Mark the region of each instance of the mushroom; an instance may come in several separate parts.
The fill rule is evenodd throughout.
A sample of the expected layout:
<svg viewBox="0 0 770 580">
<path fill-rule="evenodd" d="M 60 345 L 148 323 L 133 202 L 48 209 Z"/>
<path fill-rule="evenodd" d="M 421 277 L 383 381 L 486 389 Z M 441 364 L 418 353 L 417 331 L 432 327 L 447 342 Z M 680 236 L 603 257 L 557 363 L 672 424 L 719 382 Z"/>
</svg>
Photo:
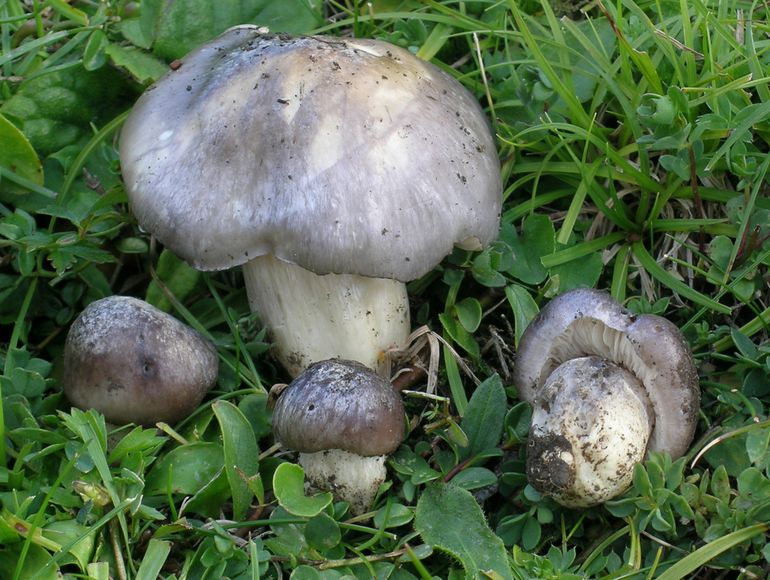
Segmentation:
<svg viewBox="0 0 770 580">
<path fill-rule="evenodd" d="M 276 439 L 285 447 L 299 452 L 299 461 L 311 486 L 317 489 L 332 491 L 339 499 L 349 502 L 352 513 L 359 514 L 366 512 L 372 504 L 378 489 L 386 478 L 385 457 L 398 447 L 403 439 L 405 425 L 403 404 L 400 397 L 387 381 L 367 367 L 355 361 L 332 359 L 312 364 L 279 394 L 273 412 L 273 430 Z"/>
<path fill-rule="evenodd" d="M 65 343 L 62 381 L 65 394 L 74 406 L 84 409 L 92 408 L 102 413 L 107 421 L 117 424 L 133 423 L 151 425 L 161 421 L 173 423 L 189 415 L 199 404 L 211 386 L 217 381 L 218 359 L 214 345 L 199 333 L 168 314 L 139 299 L 123 296 L 112 296 L 94 302 L 87 306 L 72 324 Z"/>
<path fill-rule="evenodd" d="M 577 289 L 561 295 L 550 302 L 529 325 L 520 339 L 513 379 L 522 398 L 533 404 L 534 412 L 527 450 L 527 472 L 530 483 L 541 492 L 570 507 L 584 507 L 601 503 L 624 492 L 632 483 L 633 467 L 651 451 L 667 452 L 675 459 L 685 453 L 693 438 L 697 422 L 700 395 L 697 374 L 689 348 L 678 328 L 665 318 L 653 315 L 635 315 L 613 300 L 607 293 L 590 289 Z"/>
<path fill-rule="evenodd" d="M 270 328 L 279 359 L 294 377 L 312 361 L 334 358 L 355 359 L 375 369 L 386 349 L 403 345 L 410 331 L 408 302 L 404 283 L 430 272 L 456 245 L 466 249 L 480 249 L 497 235 L 501 202 L 500 167 L 488 122 L 474 97 L 451 76 L 400 48 L 376 40 L 268 35 L 251 26 L 238 26 L 187 55 L 178 66 L 142 95 L 123 127 L 120 142 L 121 165 L 131 206 L 141 226 L 197 269 L 216 270 L 242 265 L 249 302 Z"/>
</svg>

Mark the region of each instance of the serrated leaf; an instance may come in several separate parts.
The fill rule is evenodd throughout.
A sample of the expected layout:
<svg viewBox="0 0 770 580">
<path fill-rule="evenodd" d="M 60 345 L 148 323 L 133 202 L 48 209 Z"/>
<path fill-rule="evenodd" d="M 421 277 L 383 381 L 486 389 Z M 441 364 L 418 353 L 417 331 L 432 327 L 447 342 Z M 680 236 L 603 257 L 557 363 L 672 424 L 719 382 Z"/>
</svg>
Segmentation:
<svg viewBox="0 0 770 580">
<path fill-rule="evenodd" d="M 233 519 L 238 520 L 243 519 L 249 506 L 253 493 L 248 484 L 248 479 L 258 474 L 259 461 L 258 457 L 259 452 L 254 434 L 247 419 L 235 405 L 223 400 L 218 400 L 211 406 L 219 423 L 222 436 L 225 465 L 225 470 L 232 494 L 233 504 Z"/>
<path fill-rule="evenodd" d="M 488 572 L 499 574 L 504 579 L 512 579 L 505 547 L 501 539 L 490 529 L 478 504 L 470 492 L 450 484 L 439 484 L 427 488 L 418 500 L 415 517 L 415 529 L 420 535 L 425 543 L 454 557 L 461 563 L 465 570 L 467 578 L 477 578 Z"/>
<path fill-rule="evenodd" d="M 500 442 L 503 430 L 505 416 L 507 409 L 505 391 L 499 376 L 495 374 L 486 380 L 476 388 L 470 400 L 460 426 L 468 437 L 469 445 L 462 450 L 461 457 L 465 458 L 474 456 L 490 448 L 496 447 Z"/>
<path fill-rule="evenodd" d="M 275 471 L 273 477 L 273 490 L 279 505 L 294 515 L 311 518 L 321 513 L 333 500 L 332 494 L 328 492 L 320 493 L 313 496 L 306 496 L 304 492 L 304 471 L 301 466 L 289 463 L 281 463 Z"/>
</svg>

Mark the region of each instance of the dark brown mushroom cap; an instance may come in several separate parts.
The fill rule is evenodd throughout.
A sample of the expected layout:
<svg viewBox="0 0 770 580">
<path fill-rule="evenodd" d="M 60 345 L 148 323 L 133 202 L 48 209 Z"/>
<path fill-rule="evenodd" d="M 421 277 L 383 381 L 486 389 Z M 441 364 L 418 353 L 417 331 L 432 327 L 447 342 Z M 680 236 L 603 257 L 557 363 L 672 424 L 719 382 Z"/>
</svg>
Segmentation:
<svg viewBox="0 0 770 580">
<path fill-rule="evenodd" d="M 90 303 L 73 323 L 65 342 L 63 380 L 64 392 L 73 405 L 85 409 L 92 408 L 102 413 L 108 421 L 116 424 L 133 423 L 151 425 L 160 421 L 175 422 L 189 415 L 199 404 L 210 387 L 216 382 L 218 371 L 218 357 L 213 344 L 193 329 L 147 303 L 131 297 L 113 296 Z"/>
<path fill-rule="evenodd" d="M 577 289 L 563 294 L 552 300 L 529 325 L 520 340 L 514 373 L 514 381 L 523 399 L 532 402 L 536 392 L 555 368 L 567 360 L 590 355 L 600 356 L 625 368 L 636 376 L 645 387 L 655 413 L 655 425 L 647 450 L 669 452 L 674 459 L 684 454 L 692 441 L 697 423 L 700 394 L 697 373 L 689 347 L 678 328 L 668 320 L 654 315 L 635 315 L 620 305 L 607 293 L 591 289 Z"/>
<path fill-rule="evenodd" d="M 362 364 L 349 360 L 332 359 L 312 364 L 281 393 L 273 412 L 273 429 L 276 439 L 288 448 L 304 453 L 313 453 L 326 450 L 337 449 L 363 456 L 385 455 L 395 450 L 402 441 L 405 426 L 403 405 L 400 397 L 387 381 Z"/>
<path fill-rule="evenodd" d="M 180 67 L 164 76 L 139 99 L 121 131 L 120 152 L 123 174 L 132 209 L 142 226 L 197 269 L 227 269 L 268 253 L 319 274 L 343 273 L 408 281 L 426 274 L 458 245 L 474 250 L 490 242 L 498 232 L 502 190 L 498 157 L 488 121 L 473 95 L 448 74 L 399 47 L 378 40 L 268 35 L 253 26 L 238 26 L 185 56 Z"/>
</svg>

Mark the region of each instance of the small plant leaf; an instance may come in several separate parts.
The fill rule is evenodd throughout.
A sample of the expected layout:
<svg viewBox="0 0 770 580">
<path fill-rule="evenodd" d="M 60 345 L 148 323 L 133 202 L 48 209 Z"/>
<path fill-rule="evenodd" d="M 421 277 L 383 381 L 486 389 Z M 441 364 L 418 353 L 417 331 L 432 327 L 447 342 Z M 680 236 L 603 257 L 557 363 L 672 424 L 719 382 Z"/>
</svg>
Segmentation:
<svg viewBox="0 0 770 580">
<path fill-rule="evenodd" d="M 258 474 L 259 461 L 258 457 L 259 452 L 254 434 L 247 420 L 238 408 L 233 404 L 220 399 L 213 404 L 212 408 L 220 426 L 224 450 L 225 470 L 232 494 L 233 504 L 233 518 L 237 520 L 243 519 L 254 494 L 248 485 L 248 479 Z"/>
<path fill-rule="evenodd" d="M 498 445 L 501 440 L 507 406 L 506 401 L 506 395 L 499 376 L 495 374 L 476 388 L 470 400 L 461 424 L 462 431 L 468 436 L 469 445 L 462 450 L 461 456 L 465 458 L 474 456 Z"/>
<path fill-rule="evenodd" d="M 2 115 L 0 115 L 0 141 L 4 145 L 0 149 L 0 167 L 17 175 L 37 185 L 43 185 L 43 172 L 41 163 L 33 147 L 22 132 Z M 1 185 L 3 190 L 15 193 L 24 192 L 23 188 L 4 180 Z"/>
<path fill-rule="evenodd" d="M 470 492 L 450 484 L 441 484 L 428 487 L 417 502 L 415 521 L 415 528 L 425 542 L 434 548 L 450 554 L 462 564 L 468 578 L 477 578 L 489 573 L 495 573 L 505 579 L 512 579 L 505 548 L 501 539 L 490 529 L 478 504 Z"/>
<path fill-rule="evenodd" d="M 304 492 L 304 471 L 301 466 L 289 463 L 282 463 L 275 471 L 273 477 L 273 490 L 279 505 L 294 515 L 311 518 L 321 513 L 333 500 L 332 494 L 328 492 L 319 493 L 313 496 L 306 496 Z"/>
</svg>

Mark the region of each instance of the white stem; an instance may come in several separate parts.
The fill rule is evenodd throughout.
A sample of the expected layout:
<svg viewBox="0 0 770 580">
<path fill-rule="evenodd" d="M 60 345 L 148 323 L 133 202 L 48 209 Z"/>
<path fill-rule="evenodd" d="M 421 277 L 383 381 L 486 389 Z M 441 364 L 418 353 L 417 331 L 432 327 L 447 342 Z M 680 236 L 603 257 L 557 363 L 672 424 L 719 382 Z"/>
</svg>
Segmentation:
<svg viewBox="0 0 770 580">
<path fill-rule="evenodd" d="M 313 453 L 300 453 L 298 460 L 305 471 L 305 475 L 312 488 L 332 492 L 339 499 L 350 503 L 351 514 L 360 515 L 370 509 L 380 485 L 385 481 L 387 473 L 384 463 L 386 459 L 385 455 L 368 457 L 361 456 L 342 450 L 335 449 Z"/>
<path fill-rule="evenodd" d="M 404 346 L 410 331 L 408 299 L 404 283 L 392 280 L 343 274 L 317 275 L 298 266 L 281 261 L 271 256 L 263 256 L 249 262 L 242 267 L 251 309 L 260 314 L 270 331 L 275 344 L 277 357 L 292 376 L 296 376 L 311 363 L 332 358 L 352 359 L 377 370 L 382 360 L 382 353 L 390 348 Z"/>
</svg>

